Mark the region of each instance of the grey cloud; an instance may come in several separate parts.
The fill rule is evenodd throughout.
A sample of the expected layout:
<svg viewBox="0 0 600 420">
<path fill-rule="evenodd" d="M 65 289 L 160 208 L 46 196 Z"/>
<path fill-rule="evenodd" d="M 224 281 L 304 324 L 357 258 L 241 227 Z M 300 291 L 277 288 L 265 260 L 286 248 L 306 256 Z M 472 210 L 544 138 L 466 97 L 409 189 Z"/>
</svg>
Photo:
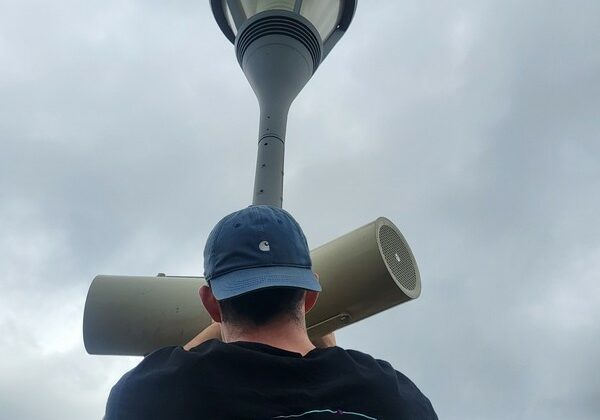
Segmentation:
<svg viewBox="0 0 600 420">
<path fill-rule="evenodd" d="M 490 1 L 443 4 L 431 2 L 360 2 L 353 26 L 294 103 L 289 120 L 284 204 L 301 222 L 313 247 L 383 215 L 398 224 L 416 253 L 423 280 L 422 297 L 339 332 L 339 343 L 385 358 L 413 379 L 429 395 L 442 419 L 562 418 L 591 419 L 599 415 L 598 351 L 600 292 L 596 283 L 600 260 L 598 180 L 600 176 L 599 158 L 600 56 L 593 40 L 599 38 L 597 2 L 502 2 Z M 0 19 L 0 171 L 1 359 L 11 363 L 0 365 L 0 418 L 99 418 L 110 386 L 135 360 L 84 355 L 79 327 L 85 292 L 94 274 L 202 273 L 201 251 L 208 231 L 221 216 L 249 203 L 253 180 L 258 111 L 255 98 L 238 67 L 232 47 L 219 32 L 206 3 L 180 1 L 171 3 L 113 2 L 8 3 Z M 30 397 L 33 383 L 41 391 L 33 404 Z"/>
</svg>

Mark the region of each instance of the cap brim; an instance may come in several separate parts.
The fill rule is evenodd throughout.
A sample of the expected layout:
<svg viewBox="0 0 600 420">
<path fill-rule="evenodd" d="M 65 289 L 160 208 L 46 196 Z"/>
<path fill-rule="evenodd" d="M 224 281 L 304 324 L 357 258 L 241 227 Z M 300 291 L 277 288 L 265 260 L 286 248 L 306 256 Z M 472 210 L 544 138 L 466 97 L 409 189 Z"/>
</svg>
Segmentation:
<svg viewBox="0 0 600 420">
<path fill-rule="evenodd" d="M 239 270 L 215 277 L 210 280 L 210 286 L 213 294 L 217 300 L 223 300 L 244 294 L 253 291 L 270 287 L 292 287 L 315 291 L 321 291 L 321 287 L 317 278 L 313 272 L 307 268 L 280 266 L 269 266 Z"/>
</svg>

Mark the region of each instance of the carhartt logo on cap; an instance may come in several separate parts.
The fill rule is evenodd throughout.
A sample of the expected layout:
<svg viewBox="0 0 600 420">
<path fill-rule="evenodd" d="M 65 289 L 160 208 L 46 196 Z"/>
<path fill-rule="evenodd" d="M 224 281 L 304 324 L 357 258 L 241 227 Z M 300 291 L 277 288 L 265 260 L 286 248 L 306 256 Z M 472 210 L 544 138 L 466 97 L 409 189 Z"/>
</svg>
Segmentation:
<svg viewBox="0 0 600 420">
<path fill-rule="evenodd" d="M 259 250 L 265 252 L 271 251 L 270 250 L 270 246 L 268 241 L 261 241 L 259 244 Z"/>
</svg>

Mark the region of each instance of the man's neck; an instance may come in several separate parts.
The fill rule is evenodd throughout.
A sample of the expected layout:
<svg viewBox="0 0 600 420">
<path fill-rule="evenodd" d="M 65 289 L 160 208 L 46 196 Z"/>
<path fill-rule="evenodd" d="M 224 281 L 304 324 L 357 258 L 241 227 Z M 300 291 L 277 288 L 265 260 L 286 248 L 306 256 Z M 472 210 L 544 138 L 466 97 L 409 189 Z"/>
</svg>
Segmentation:
<svg viewBox="0 0 600 420">
<path fill-rule="evenodd" d="M 222 324 L 223 341 L 228 343 L 238 341 L 252 342 L 264 344 L 281 349 L 302 354 L 303 356 L 315 348 L 308 337 L 304 323 L 287 320 L 276 321 L 267 325 L 259 327 L 244 327 Z"/>
</svg>

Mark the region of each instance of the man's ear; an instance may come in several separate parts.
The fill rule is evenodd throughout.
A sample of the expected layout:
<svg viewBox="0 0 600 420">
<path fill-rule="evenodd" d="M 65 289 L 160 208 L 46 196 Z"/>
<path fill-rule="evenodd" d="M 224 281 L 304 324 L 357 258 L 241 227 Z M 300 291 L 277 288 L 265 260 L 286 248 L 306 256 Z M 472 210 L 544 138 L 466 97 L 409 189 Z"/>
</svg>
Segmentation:
<svg viewBox="0 0 600 420">
<path fill-rule="evenodd" d="M 199 291 L 200 297 L 203 304 L 205 308 L 211 317 L 215 322 L 220 323 L 222 319 L 220 308 L 217 300 L 208 286 L 202 286 Z"/>
<path fill-rule="evenodd" d="M 305 313 L 307 313 L 313 308 L 316 303 L 319 293 L 320 292 L 307 290 L 305 293 L 305 298 L 304 307 Z"/>
</svg>

